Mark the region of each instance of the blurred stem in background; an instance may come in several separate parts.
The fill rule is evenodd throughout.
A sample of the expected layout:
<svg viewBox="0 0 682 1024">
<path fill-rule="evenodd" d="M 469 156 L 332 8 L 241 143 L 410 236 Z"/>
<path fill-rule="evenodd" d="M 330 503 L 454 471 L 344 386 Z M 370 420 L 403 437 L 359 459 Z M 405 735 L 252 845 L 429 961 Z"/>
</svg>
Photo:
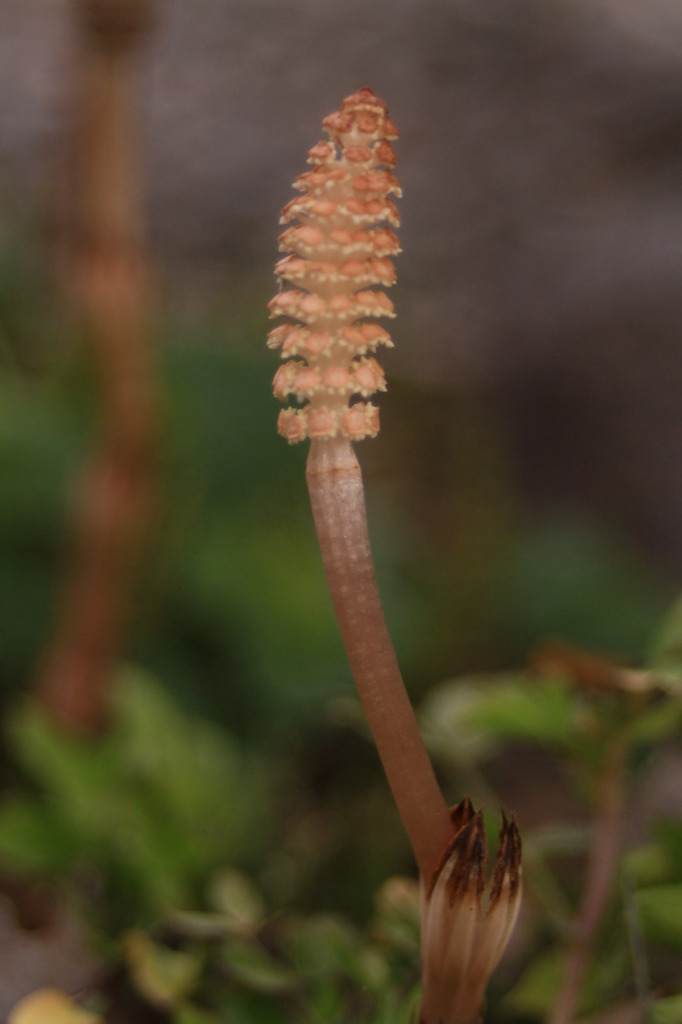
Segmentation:
<svg viewBox="0 0 682 1024">
<path fill-rule="evenodd" d="M 149 518 L 155 484 L 154 461 L 157 416 L 152 351 L 152 296 L 149 261 L 145 246 L 135 139 L 135 48 L 151 24 L 151 0 L 80 0 L 75 9 L 79 21 L 80 73 L 71 219 L 64 270 L 65 292 L 83 329 L 88 355 L 96 371 L 100 434 L 82 479 L 73 528 L 72 549 L 53 636 L 38 668 L 37 689 L 49 713 L 66 728 L 90 734 L 105 725 L 107 684 L 118 648 L 134 569 Z"/>
<path fill-rule="evenodd" d="M 592 837 L 587 858 L 586 875 L 578 918 L 573 927 L 573 935 L 565 950 L 561 981 L 553 1010 L 549 1018 L 549 1024 L 570 1024 L 574 1020 L 599 929 L 614 892 L 618 875 L 622 850 L 622 821 L 625 799 L 627 749 L 620 736 L 616 736 L 606 751 L 602 776 L 597 781 L 594 800 Z"/>
<path fill-rule="evenodd" d="M 651 683 L 647 673 L 626 670 L 600 656 L 555 644 L 548 644 L 537 649 L 533 659 L 536 670 L 563 674 L 575 688 L 611 697 L 602 722 L 603 732 L 594 752 L 587 743 L 583 752 L 591 809 L 591 833 L 579 910 L 563 952 L 560 980 L 553 1008 L 547 1019 L 549 1024 L 571 1024 L 579 1009 L 586 980 L 605 916 L 613 900 L 621 867 L 623 848 L 624 816 L 627 808 L 629 776 L 628 769 L 632 751 L 631 723 L 641 709 Z"/>
</svg>

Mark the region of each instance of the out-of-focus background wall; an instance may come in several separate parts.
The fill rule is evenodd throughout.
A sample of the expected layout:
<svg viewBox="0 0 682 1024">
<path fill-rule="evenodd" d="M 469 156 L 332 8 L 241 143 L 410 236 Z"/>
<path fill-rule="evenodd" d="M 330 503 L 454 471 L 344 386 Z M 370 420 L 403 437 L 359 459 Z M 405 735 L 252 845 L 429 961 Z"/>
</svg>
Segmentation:
<svg viewBox="0 0 682 1024">
<path fill-rule="evenodd" d="M 654 552 L 663 565 L 682 565 L 682 487 L 678 470 L 681 417 L 680 294 L 682 271 L 682 191 L 679 186 L 682 119 L 682 13 L 676 0 L 548 2 L 454 2 L 292 3 L 177 0 L 157 5 L 158 24 L 151 45 L 140 57 L 146 183 L 155 253 L 183 298 L 208 300 L 251 277 L 265 279 L 272 260 L 276 214 L 323 115 L 356 86 L 367 83 L 386 99 L 402 133 L 399 173 L 405 190 L 396 354 L 389 367 L 443 396 L 475 392 L 493 407 L 513 448 L 514 469 L 525 493 L 538 500 L 585 500 Z M 5 1 L 0 12 L 0 170 L 5 207 L 55 212 L 53 203 L 73 87 L 73 39 L 66 0 Z"/>
</svg>

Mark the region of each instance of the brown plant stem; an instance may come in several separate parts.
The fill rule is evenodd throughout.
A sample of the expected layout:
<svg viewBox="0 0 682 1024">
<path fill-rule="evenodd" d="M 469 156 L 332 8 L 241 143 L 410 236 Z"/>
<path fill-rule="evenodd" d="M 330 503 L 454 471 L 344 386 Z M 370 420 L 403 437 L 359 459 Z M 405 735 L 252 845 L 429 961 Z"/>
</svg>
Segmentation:
<svg viewBox="0 0 682 1024">
<path fill-rule="evenodd" d="M 152 502 L 156 429 L 156 401 L 150 341 L 152 333 L 152 293 L 139 196 L 134 124 L 134 72 L 131 49 L 149 20 L 149 0 L 81 0 L 81 76 L 79 88 L 80 120 L 76 151 L 72 234 L 64 266 L 66 291 L 80 323 L 97 378 L 100 435 L 83 476 L 75 517 L 71 555 L 53 637 L 38 668 L 37 690 L 44 705 L 55 720 L 73 731 L 92 733 L 106 723 L 108 683 L 117 651 L 134 573 Z"/>
<path fill-rule="evenodd" d="M 574 928 L 573 937 L 566 951 L 558 994 L 553 1008 L 548 1018 L 548 1024 L 571 1024 L 575 1015 L 598 930 L 613 893 L 622 840 L 622 817 L 625 798 L 624 778 L 626 759 L 626 751 L 621 739 L 616 739 L 607 754 L 603 773 L 598 783 L 594 813 L 594 827 L 588 855 L 586 879 L 579 914 Z"/>
<path fill-rule="evenodd" d="M 376 582 L 368 534 L 361 471 L 351 443 L 345 439 L 312 441 L 307 466 L 307 480 L 315 524 L 328 583 L 352 673 L 395 800 L 412 846 L 419 869 L 425 881 L 430 882 L 453 835 L 451 819 L 422 740 L 413 710 L 405 688 L 385 621 Z"/>
</svg>

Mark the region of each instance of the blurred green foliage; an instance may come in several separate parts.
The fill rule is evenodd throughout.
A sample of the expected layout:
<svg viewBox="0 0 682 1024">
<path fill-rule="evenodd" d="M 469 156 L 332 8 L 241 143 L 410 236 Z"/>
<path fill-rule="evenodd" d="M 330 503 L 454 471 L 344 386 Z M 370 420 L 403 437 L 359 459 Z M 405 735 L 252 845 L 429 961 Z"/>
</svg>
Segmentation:
<svg viewBox="0 0 682 1024">
<path fill-rule="evenodd" d="M 38 792 L 12 793 L 0 807 L 0 864 L 24 875 L 55 879 L 85 871 L 96 890 L 103 925 L 116 928 L 152 920 L 170 908 L 194 906 L 208 875 L 226 860 L 238 864 L 246 849 L 252 850 L 268 840 L 265 810 L 268 801 L 267 772 L 261 760 L 241 749 L 226 732 L 205 721 L 188 717 L 142 670 L 123 667 L 113 685 L 114 709 L 111 729 L 98 741 L 75 738 L 56 730 L 37 706 L 28 703 L 15 708 L 8 725 L 8 739 L 17 763 Z"/>
<path fill-rule="evenodd" d="M 370 1024 L 409 1024 L 418 998 L 418 894 L 413 883 L 387 878 L 413 870 L 409 851 L 357 707 L 321 569 L 304 484 L 305 451 L 287 448 L 275 433 L 262 295 L 241 322 L 227 310 L 187 323 L 177 314 L 164 325 L 158 369 L 163 408 L 159 505 L 130 615 L 129 634 L 113 686 L 113 728 L 97 743 L 66 738 L 24 697 L 52 623 L 68 549 L 69 505 L 98 420 L 92 380 L 28 248 L 9 253 L 9 236 L 0 233 L 0 688 L 5 714 L 0 811 L 0 876 L 57 882 L 89 921 L 106 963 L 116 965 L 139 1004 L 174 1024 L 356 1020 Z M 494 810 L 507 777 L 520 787 L 513 800 L 533 818 L 539 764 L 555 803 L 523 829 L 527 897 L 520 937 L 490 991 L 489 1020 L 535 1021 L 545 1016 L 556 991 L 564 944 L 575 916 L 595 788 L 610 743 L 628 746 L 628 784 L 635 790 L 657 750 L 672 746 L 679 731 L 682 615 L 678 604 L 652 642 L 648 639 L 673 594 L 664 573 L 584 509 L 528 510 L 517 492 L 503 427 L 477 398 L 428 404 L 417 388 L 394 379 L 390 402 L 412 410 L 417 440 L 407 441 L 389 414 L 375 454 L 366 453 L 370 518 L 380 584 L 405 676 L 414 681 L 428 743 L 453 802 L 464 791 Z M 641 812 L 629 835 L 618 888 L 604 922 L 582 1001 L 585 1014 L 641 995 L 641 960 L 646 961 L 653 1024 L 679 1022 L 682 937 L 682 825 L 671 817 L 650 821 Z M 640 691 L 587 691 L 560 673 L 510 671 L 545 636 L 642 662 Z"/>
<path fill-rule="evenodd" d="M 230 896 L 209 914 L 179 915 L 168 923 L 166 941 L 141 932 L 129 932 L 124 940 L 126 958 L 137 990 L 153 1006 L 168 1011 L 172 1022 L 262 1021 L 284 1024 L 292 1019 L 309 1022 L 365 1021 L 369 1024 L 410 1024 L 416 999 L 419 908 L 417 884 L 404 879 L 391 879 L 377 894 L 371 926 L 364 932 L 338 915 L 322 914 L 270 918 L 260 897 L 246 877 L 232 873 L 225 877 Z M 245 902 L 253 910 L 242 913 Z"/>
</svg>

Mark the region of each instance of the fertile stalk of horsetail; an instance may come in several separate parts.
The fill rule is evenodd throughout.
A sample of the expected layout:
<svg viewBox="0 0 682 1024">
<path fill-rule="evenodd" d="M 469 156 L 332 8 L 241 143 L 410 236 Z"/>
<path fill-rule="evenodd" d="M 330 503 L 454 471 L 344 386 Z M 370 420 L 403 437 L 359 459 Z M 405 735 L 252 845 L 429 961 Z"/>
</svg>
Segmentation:
<svg viewBox="0 0 682 1024">
<path fill-rule="evenodd" d="M 311 439 L 306 476 L 325 572 L 354 680 L 422 878 L 423 906 L 424 987 L 423 1024 L 463 1024 L 477 1020 L 485 985 L 503 950 L 515 916 L 520 888 L 520 846 L 514 821 L 503 823 L 501 849 L 487 905 L 483 906 L 485 844 L 481 816 L 448 809 L 433 772 L 399 668 L 383 614 L 369 544 L 362 478 L 352 443 L 378 434 L 379 410 L 368 398 L 387 387 L 375 353 L 393 342 L 376 317 L 394 317 L 394 306 L 383 289 L 396 281 L 392 257 L 399 253 L 399 215 L 393 199 L 402 193 L 393 171 L 397 158 L 391 144 L 399 135 L 382 101 L 366 88 L 344 99 L 340 109 L 322 122 L 328 137 L 309 150 L 311 169 L 299 176 L 293 186 L 301 193 L 283 209 L 280 248 L 285 255 L 275 268 L 281 288 L 268 305 L 273 318 L 287 318 L 270 332 L 268 344 L 285 359 L 274 377 L 274 394 L 282 401 L 294 400 L 279 413 L 278 432 L 291 443 Z M 477 908 L 481 924 L 463 927 L 463 920 L 475 922 L 461 901 Z M 473 830 L 477 842 L 466 839 Z"/>
</svg>

